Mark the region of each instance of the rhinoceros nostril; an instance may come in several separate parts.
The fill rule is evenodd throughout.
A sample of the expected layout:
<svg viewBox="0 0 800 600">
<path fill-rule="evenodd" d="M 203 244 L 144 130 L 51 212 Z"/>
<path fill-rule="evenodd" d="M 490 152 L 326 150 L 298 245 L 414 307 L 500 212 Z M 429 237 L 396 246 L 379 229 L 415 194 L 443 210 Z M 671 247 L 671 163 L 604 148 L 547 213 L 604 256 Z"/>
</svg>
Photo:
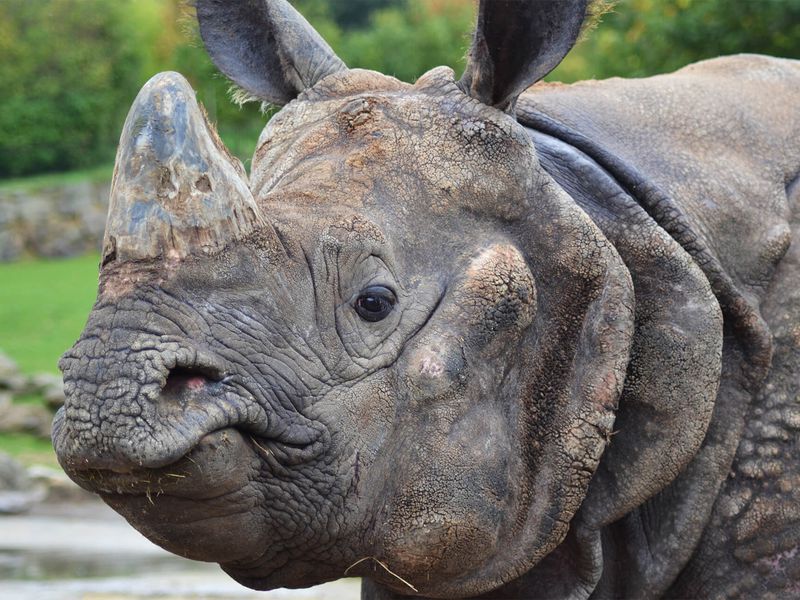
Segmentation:
<svg viewBox="0 0 800 600">
<path fill-rule="evenodd" d="M 174 393 L 183 390 L 196 391 L 200 391 L 209 383 L 213 383 L 215 378 L 210 378 L 208 374 L 193 369 L 177 368 L 170 371 L 164 387 L 164 393 Z"/>
<path fill-rule="evenodd" d="M 161 401 L 172 401 L 184 406 L 193 401 L 207 401 L 223 392 L 223 383 L 227 380 L 218 373 L 196 368 L 177 367 L 170 370 L 160 396 Z"/>
</svg>

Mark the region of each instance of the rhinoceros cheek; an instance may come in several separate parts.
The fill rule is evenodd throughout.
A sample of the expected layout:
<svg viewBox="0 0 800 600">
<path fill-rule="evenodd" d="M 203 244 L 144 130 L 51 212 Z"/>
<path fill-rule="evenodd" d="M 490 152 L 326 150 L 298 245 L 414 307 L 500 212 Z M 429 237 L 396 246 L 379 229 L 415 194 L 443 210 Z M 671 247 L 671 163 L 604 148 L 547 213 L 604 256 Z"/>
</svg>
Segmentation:
<svg viewBox="0 0 800 600">
<path fill-rule="evenodd" d="M 438 577 L 457 577 L 478 569 L 487 558 L 484 552 L 495 547 L 498 540 L 498 527 L 487 519 L 485 514 L 469 510 L 465 507 L 460 511 L 454 511 L 449 515 L 434 515 L 398 529 L 386 542 L 382 553 L 391 568 L 419 587 L 424 588 L 424 581 L 430 573 L 436 573 Z"/>
<path fill-rule="evenodd" d="M 481 569 L 497 551 L 498 544 L 507 534 L 509 511 L 516 503 L 512 483 L 517 467 L 510 457 L 509 429 L 499 413 L 488 406 L 475 406 L 460 416 L 450 407 L 433 404 L 428 410 L 418 407 L 425 414 L 420 417 L 428 426 L 417 439 L 423 442 L 407 443 L 411 438 L 409 431 L 398 431 L 398 440 L 407 440 L 391 449 L 393 479 L 385 483 L 373 535 L 374 543 L 371 553 L 392 571 L 426 594 L 438 594 L 437 590 L 430 588 L 431 581 L 455 581 Z M 384 584 L 394 587 L 399 580 L 369 564 L 369 570 L 358 574 L 377 578 Z M 403 592 L 401 582 L 396 591 Z"/>
<path fill-rule="evenodd" d="M 443 593 L 468 593 L 471 589 L 461 588 L 461 583 L 475 573 L 481 572 L 496 553 L 504 534 L 503 501 L 499 496 L 504 494 L 502 485 L 491 488 L 484 477 L 476 477 L 471 481 L 454 479 L 443 482 L 440 476 L 414 481 L 402 494 L 393 499 L 393 505 L 377 533 L 379 540 L 373 554 L 380 562 L 373 561 L 354 574 L 370 577 L 400 593 L 408 593 L 410 585 L 426 596 L 440 597 Z"/>
</svg>

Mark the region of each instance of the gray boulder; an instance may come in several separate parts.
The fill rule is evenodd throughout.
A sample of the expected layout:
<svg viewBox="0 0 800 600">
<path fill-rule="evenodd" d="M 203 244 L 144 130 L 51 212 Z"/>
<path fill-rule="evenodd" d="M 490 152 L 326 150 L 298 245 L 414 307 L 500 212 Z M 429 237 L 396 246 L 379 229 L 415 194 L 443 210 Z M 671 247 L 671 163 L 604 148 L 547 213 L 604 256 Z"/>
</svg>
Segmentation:
<svg viewBox="0 0 800 600">
<path fill-rule="evenodd" d="M 49 373 L 39 373 L 30 377 L 28 384 L 28 391 L 42 396 L 46 405 L 52 412 L 63 406 L 64 400 L 63 382 L 60 375 Z"/>
<path fill-rule="evenodd" d="M 0 352 L 0 391 L 6 390 L 17 393 L 24 391 L 27 386 L 27 379 L 20 371 L 18 366 L 15 361 L 8 356 Z"/>
<path fill-rule="evenodd" d="M 14 432 L 29 433 L 42 437 L 49 437 L 51 432 L 52 414 L 47 408 L 38 404 L 27 403 L 23 404 L 14 404 L 10 394 L 0 392 L 0 433 L 10 433 Z"/>
<path fill-rule="evenodd" d="M 0 452 L 0 514 L 15 514 L 25 512 L 35 504 L 43 499 L 45 495 L 44 487 L 35 485 L 29 476 L 24 466 L 6 453 Z"/>
</svg>

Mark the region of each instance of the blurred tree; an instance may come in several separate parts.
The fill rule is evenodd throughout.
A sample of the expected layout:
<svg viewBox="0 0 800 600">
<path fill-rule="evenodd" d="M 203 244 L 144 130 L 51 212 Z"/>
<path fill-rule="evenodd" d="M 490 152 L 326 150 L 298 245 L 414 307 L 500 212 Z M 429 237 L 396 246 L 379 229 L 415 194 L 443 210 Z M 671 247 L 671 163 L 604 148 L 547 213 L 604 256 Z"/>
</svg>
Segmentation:
<svg viewBox="0 0 800 600">
<path fill-rule="evenodd" d="M 141 49 L 151 47 L 155 42 L 158 30 L 158 0 L 108 2 L 103 0 L 32 0 L 4 0 L 0 5 L 0 176 L 12 176 L 52 170 L 62 170 L 89 165 L 108 159 L 114 148 L 121 121 L 130 102 L 130 90 L 137 89 L 152 64 Z M 132 10 L 136 13 L 136 27 L 127 17 Z"/>
<path fill-rule="evenodd" d="M 1 0 L 0 5 L 0 177 L 77 168 L 111 160 L 128 106 L 144 82 L 157 71 L 176 70 L 186 74 L 226 143 L 240 157 L 249 158 L 268 115 L 261 114 L 257 103 L 239 107 L 230 101 L 230 83 L 214 68 L 202 47 L 187 0 Z M 615 7 L 549 78 L 565 81 L 613 76 L 641 76 L 668 71 L 707 57 L 738 52 L 756 52 L 800 58 L 800 0 L 619 0 Z M 349 66 L 375 69 L 410 82 L 434 65 L 448 64 L 460 75 L 474 17 L 474 0 L 291 0 Z"/>
<path fill-rule="evenodd" d="M 716 56 L 745 52 L 760 53 L 800 59 L 800 0 L 769 0 L 751 1 L 713 0 L 620 0 L 599 26 L 568 57 L 549 79 L 568 81 L 615 76 L 638 77 L 672 71 L 692 62 Z"/>
<path fill-rule="evenodd" d="M 332 16 L 338 3 L 331 0 L 296 0 L 292 3 L 320 33 L 348 66 L 373 69 L 411 81 L 432 67 L 442 64 L 452 65 L 460 72 L 468 45 L 474 10 L 472 0 L 387 0 L 388 8 L 373 8 L 368 27 L 343 32 Z M 169 67 L 184 73 L 198 92 L 198 97 L 204 104 L 212 120 L 218 123 L 221 136 L 232 152 L 247 162 L 254 149 L 258 135 L 269 117 L 258 113 L 258 103 L 250 103 L 240 107 L 230 101 L 231 84 L 213 66 L 202 47 L 196 25 L 189 12 L 185 22 L 186 43 L 178 46 Z M 381 2 L 372 2 L 377 7 Z"/>
<path fill-rule="evenodd" d="M 267 121 L 267 117 L 260 112 L 260 105 L 251 103 L 240 106 L 231 100 L 232 83 L 217 70 L 207 55 L 200 39 L 196 21 L 191 11 L 186 11 L 185 0 L 169 0 L 175 12 L 174 22 L 178 22 L 179 40 L 171 54 L 153 72 L 168 70 L 178 71 L 186 77 L 197 92 L 198 100 L 203 104 L 212 123 L 216 124 L 221 137 L 231 152 L 238 157 L 247 165 L 254 150 L 259 133 Z"/>
<path fill-rule="evenodd" d="M 472 0 L 409 0 L 406 6 L 388 8 L 374 11 L 368 28 L 346 32 L 334 47 L 348 66 L 372 69 L 391 75 L 405 81 L 412 82 L 430 68 L 440 65 L 452 66 L 459 76 L 463 69 L 465 56 L 470 43 L 469 34 L 473 26 L 474 8 Z"/>
<path fill-rule="evenodd" d="M 369 22 L 373 12 L 377 10 L 390 7 L 394 7 L 400 10 L 405 9 L 406 0 L 349 0 L 345 1 L 332 1 L 328 2 L 331 16 L 339 27 L 346 29 L 360 28 L 366 26 Z"/>
</svg>

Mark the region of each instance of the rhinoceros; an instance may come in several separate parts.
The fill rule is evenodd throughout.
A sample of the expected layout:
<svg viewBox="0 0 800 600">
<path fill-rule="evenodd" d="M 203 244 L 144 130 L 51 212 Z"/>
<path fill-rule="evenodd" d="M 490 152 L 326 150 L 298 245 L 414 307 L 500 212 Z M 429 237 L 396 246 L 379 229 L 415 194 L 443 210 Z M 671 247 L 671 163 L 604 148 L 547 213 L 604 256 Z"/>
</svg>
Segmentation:
<svg viewBox="0 0 800 600">
<path fill-rule="evenodd" d="M 800 245 L 789 246 L 800 232 L 800 62 L 745 54 L 705 61 L 662 76 L 560 85 L 539 82 L 571 49 L 591 6 L 584 0 L 482 1 L 464 76 L 440 66 L 408 84 L 375 72 L 348 68 L 285 0 L 197 0 L 200 33 L 214 63 L 247 95 L 283 107 L 262 131 L 249 175 L 223 146 L 186 80 L 177 73 L 158 74 L 143 87 L 130 110 L 118 149 L 96 302 L 80 339 L 62 358 L 67 402 L 54 421 L 54 444 L 60 463 L 75 482 L 96 493 L 149 539 L 178 555 L 218 564 L 236 580 L 251 588 L 302 587 L 347 576 L 363 576 L 362 598 L 675 598 L 786 597 L 800 594 Z"/>
</svg>

